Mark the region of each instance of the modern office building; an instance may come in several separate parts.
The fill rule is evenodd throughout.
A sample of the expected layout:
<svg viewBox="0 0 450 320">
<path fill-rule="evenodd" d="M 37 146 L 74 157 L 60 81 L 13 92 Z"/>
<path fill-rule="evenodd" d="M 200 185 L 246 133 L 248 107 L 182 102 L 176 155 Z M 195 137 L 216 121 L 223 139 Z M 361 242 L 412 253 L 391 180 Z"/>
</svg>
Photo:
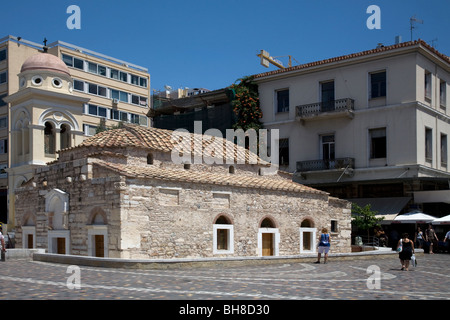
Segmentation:
<svg viewBox="0 0 450 320">
<path fill-rule="evenodd" d="M 58 41 L 45 46 L 13 36 L 8 36 L 0 39 L 0 170 L 0 221 L 13 227 L 14 189 L 30 179 L 34 168 L 56 160 L 58 156 L 58 150 L 75 146 L 83 141 L 85 137 L 94 135 L 100 126 L 113 127 L 122 122 L 138 124 L 145 127 L 151 126 L 146 115 L 149 109 L 150 99 L 150 75 L 146 68 L 92 51 L 88 49 Z"/>
<path fill-rule="evenodd" d="M 396 214 L 410 210 L 414 206 L 431 215 L 440 216 L 446 215 L 450 209 L 450 167 L 448 147 L 450 132 L 450 74 L 450 58 L 439 52 L 422 40 L 376 47 L 370 50 L 263 73 L 253 76 L 259 85 L 260 101 L 263 114 L 262 122 L 267 129 L 279 129 L 280 163 L 282 168 L 294 174 L 294 179 L 300 183 L 326 191 L 332 195 L 344 199 L 352 199 L 362 205 L 370 203 L 375 210 L 389 218 L 388 214 Z"/>
</svg>

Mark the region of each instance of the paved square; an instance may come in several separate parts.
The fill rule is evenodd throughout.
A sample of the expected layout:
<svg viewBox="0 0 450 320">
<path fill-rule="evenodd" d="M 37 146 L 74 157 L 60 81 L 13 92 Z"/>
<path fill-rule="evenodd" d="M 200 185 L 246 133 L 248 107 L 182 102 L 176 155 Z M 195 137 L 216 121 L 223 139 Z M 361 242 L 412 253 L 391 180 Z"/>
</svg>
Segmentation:
<svg viewBox="0 0 450 320">
<path fill-rule="evenodd" d="M 80 266 L 77 273 L 66 265 L 44 263 L 25 260 L 12 260 L 1 263 L 0 288 L 0 300 L 16 299 L 39 300 L 44 299 L 67 300 L 91 299 L 110 300 L 119 299 L 166 300 L 317 300 L 393 300 L 397 299 L 416 300 L 450 300 L 450 254 L 418 255 L 418 267 L 410 267 L 410 271 L 401 271 L 401 265 L 396 255 L 366 259 L 335 261 L 331 257 L 328 264 L 298 263 L 232 267 L 228 268 L 222 267 L 195 269 L 157 270 L 135 270 L 85 267 Z M 76 288 L 78 282 L 81 288 Z"/>
</svg>

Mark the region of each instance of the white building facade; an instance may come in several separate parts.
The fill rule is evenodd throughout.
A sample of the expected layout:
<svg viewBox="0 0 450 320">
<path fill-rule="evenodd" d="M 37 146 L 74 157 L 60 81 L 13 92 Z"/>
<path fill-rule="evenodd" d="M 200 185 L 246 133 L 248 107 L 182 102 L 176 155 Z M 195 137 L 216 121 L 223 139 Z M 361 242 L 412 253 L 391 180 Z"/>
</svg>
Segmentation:
<svg viewBox="0 0 450 320">
<path fill-rule="evenodd" d="M 259 74 L 254 77 L 259 86 L 261 107 L 263 112 L 262 122 L 267 129 L 279 128 L 280 167 L 293 173 L 295 181 L 330 192 L 334 196 L 349 199 L 359 199 L 361 204 L 371 203 L 362 199 L 386 199 L 377 208 L 380 214 L 399 213 L 415 204 L 435 215 L 441 215 L 447 207 L 447 195 L 440 199 L 432 196 L 434 191 L 448 190 L 449 169 L 448 138 L 450 134 L 450 99 L 447 93 L 450 89 L 450 58 L 420 40 L 380 48 L 349 55 Z M 396 198 L 395 208 L 387 208 L 392 202 L 392 198 Z"/>
</svg>

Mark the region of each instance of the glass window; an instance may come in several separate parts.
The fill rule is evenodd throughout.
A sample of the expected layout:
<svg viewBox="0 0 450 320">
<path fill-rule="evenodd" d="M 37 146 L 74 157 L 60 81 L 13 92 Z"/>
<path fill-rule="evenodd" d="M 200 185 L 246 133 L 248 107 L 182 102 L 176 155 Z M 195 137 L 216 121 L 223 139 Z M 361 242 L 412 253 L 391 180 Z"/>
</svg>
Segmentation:
<svg viewBox="0 0 450 320">
<path fill-rule="evenodd" d="M 120 80 L 124 82 L 127 82 L 127 76 L 128 74 L 124 72 L 120 71 Z"/>
<path fill-rule="evenodd" d="M 123 102 L 128 102 L 128 93 L 121 91 L 119 93 L 120 95 L 119 100 Z"/>
<path fill-rule="evenodd" d="M 92 73 L 95 73 L 96 75 L 97 71 L 97 64 L 90 62 L 88 62 L 88 71 Z"/>
<path fill-rule="evenodd" d="M 385 97 L 386 95 L 386 72 L 384 71 L 382 72 L 372 73 L 370 74 L 371 86 L 371 98 Z"/>
<path fill-rule="evenodd" d="M 131 84 L 138 85 L 139 85 L 139 77 L 135 75 L 131 75 Z"/>
<path fill-rule="evenodd" d="M 139 123 L 142 126 L 148 126 L 148 118 L 145 116 L 140 116 Z"/>
<path fill-rule="evenodd" d="M 118 101 L 119 97 L 119 91 L 117 90 L 111 89 L 111 98 L 113 99 L 117 99 Z"/>
<path fill-rule="evenodd" d="M 84 61 L 80 59 L 74 58 L 74 64 L 73 66 L 78 69 L 84 70 Z"/>
<path fill-rule="evenodd" d="M 335 158 L 335 136 L 333 135 L 323 135 L 319 138 L 321 139 L 322 155 L 322 159 L 325 160 L 334 160 Z"/>
<path fill-rule="evenodd" d="M 97 115 L 97 106 L 93 105 L 89 105 L 88 109 L 88 113 L 91 115 Z"/>
<path fill-rule="evenodd" d="M 6 83 L 7 81 L 7 73 L 5 72 L 1 73 L 0 74 L 0 84 Z"/>
<path fill-rule="evenodd" d="M 289 139 L 280 139 L 279 142 L 279 165 L 289 165 Z"/>
<path fill-rule="evenodd" d="M 98 87 L 98 95 L 105 97 L 107 96 L 107 88 L 99 86 Z"/>
<path fill-rule="evenodd" d="M 370 140 L 371 143 L 370 156 L 371 159 L 380 158 L 386 158 L 387 154 L 386 135 L 386 128 L 382 128 L 378 129 L 373 129 L 369 130 Z"/>
<path fill-rule="evenodd" d="M 277 112 L 288 112 L 289 110 L 289 89 L 285 89 L 287 90 L 282 90 L 276 91 L 277 105 Z"/>
<path fill-rule="evenodd" d="M 117 79 L 118 81 L 119 77 L 119 71 L 115 69 L 111 69 L 110 72 L 110 78 L 115 79 Z"/>
<path fill-rule="evenodd" d="M 424 81 L 425 97 L 427 99 L 431 99 L 431 73 L 427 71 L 425 73 L 425 83 Z"/>
<path fill-rule="evenodd" d="M 106 71 L 108 69 L 104 66 L 98 65 L 98 74 L 102 76 L 106 76 Z"/>
<path fill-rule="evenodd" d="M 63 62 L 68 66 L 71 67 L 73 67 L 73 57 L 68 55 L 63 54 L 62 57 Z"/>
<path fill-rule="evenodd" d="M 75 80 L 74 81 L 74 89 L 79 91 L 83 91 L 84 93 L 84 83 L 83 81 Z"/>
<path fill-rule="evenodd" d="M 445 107 L 446 105 L 446 89 L 447 85 L 446 82 L 441 80 L 440 83 L 440 106 Z"/>
<path fill-rule="evenodd" d="M 1 50 L 0 51 L 0 62 L 6 60 L 7 56 L 7 50 L 5 49 Z"/>
<path fill-rule="evenodd" d="M 425 157 L 426 161 L 431 162 L 432 162 L 433 157 L 432 152 L 432 129 L 428 128 L 426 128 L 425 131 Z"/>
<path fill-rule="evenodd" d="M 133 114 L 131 112 L 130 117 L 130 122 L 134 124 L 139 124 L 139 115 Z"/>
<path fill-rule="evenodd" d="M 139 104 L 139 96 L 133 95 L 132 96 L 132 104 Z"/>
<path fill-rule="evenodd" d="M 107 109 L 102 107 L 98 107 L 98 116 L 106 118 L 107 116 Z"/>
<path fill-rule="evenodd" d="M 8 141 L 7 139 L 3 139 L 1 140 L 0 141 L 0 154 L 6 154 L 7 152 Z"/>
<path fill-rule="evenodd" d="M 147 87 L 147 79 L 145 78 L 140 78 L 140 86 L 145 87 Z"/>
<path fill-rule="evenodd" d="M 97 127 L 96 126 L 88 125 L 84 125 L 84 131 L 86 136 L 92 136 L 96 134 Z"/>
<path fill-rule="evenodd" d="M 97 92 L 97 86 L 98 85 L 89 83 L 88 86 L 88 92 L 92 94 L 95 94 L 96 96 Z"/>
<path fill-rule="evenodd" d="M 441 164 L 442 166 L 446 166 L 447 164 L 447 135 L 441 133 Z"/>
<path fill-rule="evenodd" d="M 6 117 L 1 117 L 0 120 L 0 128 L 6 128 L 8 125 L 8 118 Z"/>
<path fill-rule="evenodd" d="M 4 98 L 9 95 L 7 94 L 3 94 L 1 95 L 0 96 L 0 106 L 4 106 L 8 104 L 2 99 Z"/>
</svg>

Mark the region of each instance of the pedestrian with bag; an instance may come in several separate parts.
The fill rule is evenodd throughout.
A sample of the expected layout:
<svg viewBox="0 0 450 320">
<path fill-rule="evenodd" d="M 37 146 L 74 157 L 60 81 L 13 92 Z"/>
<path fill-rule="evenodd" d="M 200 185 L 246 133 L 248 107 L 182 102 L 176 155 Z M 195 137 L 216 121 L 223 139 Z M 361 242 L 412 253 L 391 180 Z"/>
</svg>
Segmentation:
<svg viewBox="0 0 450 320">
<path fill-rule="evenodd" d="M 414 254 L 414 246 L 413 241 L 409 239 L 409 234 L 405 233 L 404 233 L 398 243 L 399 258 L 402 265 L 402 266 L 401 270 L 408 271 L 408 270 L 412 255 Z"/>
<path fill-rule="evenodd" d="M 330 235 L 328 232 L 327 228 L 322 228 L 320 239 L 318 247 L 318 258 L 316 262 L 314 262 L 320 264 L 321 255 L 324 254 L 324 264 L 326 264 L 327 263 L 328 255 L 330 248 Z"/>
</svg>

